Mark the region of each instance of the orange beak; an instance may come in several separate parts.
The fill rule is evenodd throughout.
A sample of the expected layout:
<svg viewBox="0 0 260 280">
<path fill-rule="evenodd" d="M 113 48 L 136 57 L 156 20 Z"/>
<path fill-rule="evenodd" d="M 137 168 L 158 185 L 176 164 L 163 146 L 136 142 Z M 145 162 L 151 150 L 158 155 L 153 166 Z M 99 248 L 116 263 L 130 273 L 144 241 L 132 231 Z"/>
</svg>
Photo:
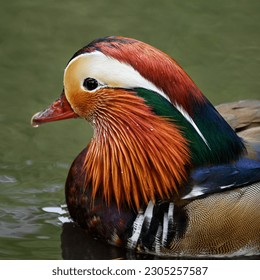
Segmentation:
<svg viewBox="0 0 260 280">
<path fill-rule="evenodd" d="M 73 118 L 77 118 L 79 117 L 72 109 L 70 105 L 65 96 L 64 92 L 62 92 L 61 96 L 46 109 L 42 111 L 35 114 L 32 118 L 31 122 L 32 126 L 36 127 L 40 125 L 41 124 L 49 122 L 61 120 Z"/>
</svg>

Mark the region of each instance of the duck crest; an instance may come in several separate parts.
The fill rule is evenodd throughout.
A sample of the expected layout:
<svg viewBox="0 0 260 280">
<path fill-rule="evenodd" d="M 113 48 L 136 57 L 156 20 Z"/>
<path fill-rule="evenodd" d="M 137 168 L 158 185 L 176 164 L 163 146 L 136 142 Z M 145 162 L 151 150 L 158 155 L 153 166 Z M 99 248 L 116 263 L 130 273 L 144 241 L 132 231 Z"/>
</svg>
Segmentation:
<svg viewBox="0 0 260 280">
<path fill-rule="evenodd" d="M 169 199 L 183 191 L 181 188 L 188 176 L 189 164 L 190 159 L 187 143 L 177 127 L 165 119 L 154 114 L 141 98 L 136 95 L 131 91 L 123 90 L 119 90 L 115 91 L 107 89 L 103 96 L 106 104 L 102 103 L 102 108 L 97 109 L 98 113 L 94 118 L 94 136 L 88 147 L 88 151 L 85 159 L 84 168 L 86 172 L 85 186 L 92 186 L 92 200 L 98 193 L 102 193 L 107 205 L 111 202 L 112 197 L 120 209 L 120 205 L 127 205 L 139 210 L 141 204 L 158 199 Z M 108 94 L 109 98 L 104 95 Z"/>
<path fill-rule="evenodd" d="M 175 60 L 163 52 L 143 42 L 134 39 L 121 37 L 113 36 L 95 40 L 87 46 L 76 53 L 73 58 L 83 53 L 97 50 L 108 56 L 112 57 L 123 63 L 130 65 L 140 73 L 145 78 L 151 82 L 165 93 L 166 93 L 172 103 L 176 104 L 192 115 L 193 111 L 194 102 L 201 103 L 205 103 L 205 98 L 199 89 L 183 69 L 179 66 Z"/>
</svg>

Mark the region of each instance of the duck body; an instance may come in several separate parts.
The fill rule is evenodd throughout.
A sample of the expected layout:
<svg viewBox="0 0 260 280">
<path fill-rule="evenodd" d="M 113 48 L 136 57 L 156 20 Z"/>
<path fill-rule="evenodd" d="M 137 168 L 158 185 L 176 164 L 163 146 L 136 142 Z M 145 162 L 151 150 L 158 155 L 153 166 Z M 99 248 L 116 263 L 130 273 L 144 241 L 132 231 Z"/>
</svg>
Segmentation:
<svg viewBox="0 0 260 280">
<path fill-rule="evenodd" d="M 94 129 L 94 135 L 87 148 L 83 150 L 73 162 L 66 183 L 65 193 L 69 212 L 73 220 L 97 237 L 112 244 L 141 252 L 169 256 L 219 256 L 256 255 L 260 253 L 260 166 L 257 150 L 254 154 L 254 159 L 244 158 L 247 154 L 247 144 L 234 131 L 200 91 L 191 79 L 175 61 L 162 52 L 137 40 L 120 37 L 107 37 L 94 41 L 77 52 L 68 63 L 64 73 L 64 90 L 60 98 L 46 110 L 35 115 L 32 121 L 34 125 L 56 120 L 81 117 L 90 122 Z"/>
<path fill-rule="evenodd" d="M 109 206 L 105 204 L 101 193 L 96 196 L 94 203 L 91 199 L 91 186 L 83 190 L 82 185 L 83 180 L 77 167 L 83 166 L 87 151 L 85 148 L 72 164 L 66 183 L 66 198 L 69 212 L 73 220 L 96 236 L 114 245 L 131 249 L 144 253 L 156 254 L 161 256 L 226 257 L 259 255 L 260 246 L 260 215 L 259 211 L 260 195 L 260 162 L 244 158 L 233 164 L 226 164 L 209 167 L 197 168 L 191 174 L 188 188 L 190 192 L 177 199 L 170 201 L 162 201 L 150 202 L 141 206 L 138 212 L 131 210 L 127 207 L 118 208 L 113 200 Z"/>
</svg>

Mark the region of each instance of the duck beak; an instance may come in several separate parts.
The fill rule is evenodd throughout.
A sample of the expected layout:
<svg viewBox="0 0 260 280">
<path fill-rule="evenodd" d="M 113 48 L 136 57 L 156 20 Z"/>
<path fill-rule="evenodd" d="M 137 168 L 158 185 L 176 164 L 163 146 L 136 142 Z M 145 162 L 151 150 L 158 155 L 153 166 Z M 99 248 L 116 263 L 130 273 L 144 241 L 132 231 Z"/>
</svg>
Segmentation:
<svg viewBox="0 0 260 280">
<path fill-rule="evenodd" d="M 42 111 L 37 113 L 32 117 L 31 122 L 32 126 L 36 127 L 44 123 L 73 118 L 77 118 L 79 117 L 72 109 L 70 105 L 65 96 L 64 91 L 63 91 L 60 97 L 60 98 L 55 101 L 46 109 Z"/>
</svg>

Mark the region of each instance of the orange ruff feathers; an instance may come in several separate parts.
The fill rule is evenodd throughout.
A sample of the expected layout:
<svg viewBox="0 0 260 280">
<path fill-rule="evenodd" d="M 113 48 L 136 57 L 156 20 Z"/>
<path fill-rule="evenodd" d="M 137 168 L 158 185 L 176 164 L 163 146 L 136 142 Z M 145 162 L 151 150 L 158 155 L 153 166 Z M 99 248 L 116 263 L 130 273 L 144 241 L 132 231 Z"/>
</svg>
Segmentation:
<svg viewBox="0 0 260 280">
<path fill-rule="evenodd" d="M 178 128 L 164 118 L 155 115 L 145 103 L 143 99 L 135 95 L 133 92 L 125 90 L 110 90 L 106 89 L 102 94 L 102 100 L 100 108 L 96 108 L 98 113 L 92 118 L 95 123 L 94 136 L 89 145 L 83 169 L 86 173 L 86 187 L 91 184 L 93 188 L 92 200 L 99 191 L 104 195 L 105 202 L 109 204 L 112 199 L 116 201 L 117 206 L 126 205 L 139 209 L 142 203 L 148 203 L 150 199 L 154 202 L 156 198 L 167 199 L 178 193 L 179 186 L 182 185 L 187 176 L 185 167 L 189 164 L 189 156 L 187 144 L 187 140 L 182 136 Z"/>
</svg>

